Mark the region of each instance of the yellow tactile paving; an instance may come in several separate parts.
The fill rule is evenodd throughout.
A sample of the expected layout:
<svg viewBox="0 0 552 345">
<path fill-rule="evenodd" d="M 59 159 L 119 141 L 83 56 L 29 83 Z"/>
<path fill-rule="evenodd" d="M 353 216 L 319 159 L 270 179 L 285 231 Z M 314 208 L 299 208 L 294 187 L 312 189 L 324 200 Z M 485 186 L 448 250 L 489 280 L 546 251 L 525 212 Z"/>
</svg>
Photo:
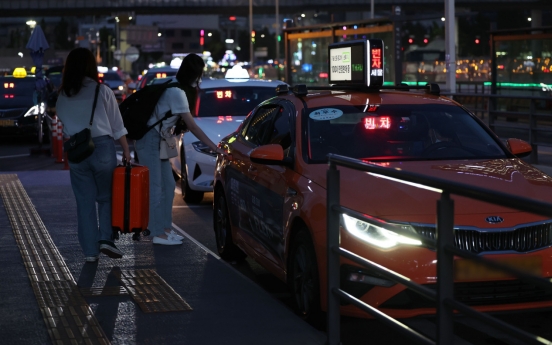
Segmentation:
<svg viewBox="0 0 552 345">
<path fill-rule="evenodd" d="M 86 302 L 75 281 L 21 183 L 16 174 L 0 174 L 0 193 L 27 271 L 32 287 L 52 341 L 55 345 L 72 344 L 110 344 L 109 340 L 99 325 L 90 308 Z"/>
<path fill-rule="evenodd" d="M 192 310 L 188 303 L 152 269 L 120 271 L 119 278 L 124 286 L 117 286 L 98 288 L 79 288 L 20 181 L 16 174 L 0 174 L 0 193 L 34 293 L 52 341 L 55 345 L 74 344 L 110 344 L 84 297 L 131 295 L 144 313 L 178 311 L 188 311 Z"/>
<path fill-rule="evenodd" d="M 186 301 L 162 278 L 153 270 L 149 269 L 133 270 L 120 271 L 120 279 L 142 311 L 146 313 L 159 312 L 186 311 L 191 311 L 192 309 Z"/>
</svg>

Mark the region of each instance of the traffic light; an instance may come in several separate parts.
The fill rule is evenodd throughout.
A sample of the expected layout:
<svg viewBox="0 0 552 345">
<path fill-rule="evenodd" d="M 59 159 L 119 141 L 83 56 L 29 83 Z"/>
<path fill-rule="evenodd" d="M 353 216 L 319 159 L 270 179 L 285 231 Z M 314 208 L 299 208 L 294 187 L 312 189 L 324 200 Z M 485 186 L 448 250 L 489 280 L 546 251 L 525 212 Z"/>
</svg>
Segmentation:
<svg viewBox="0 0 552 345">
<path fill-rule="evenodd" d="M 423 44 L 428 44 L 429 40 L 428 38 L 424 38 L 423 42 L 425 43 Z"/>
<path fill-rule="evenodd" d="M 476 36 L 475 40 L 475 44 L 480 44 L 480 40 L 479 36 Z"/>
<path fill-rule="evenodd" d="M 414 42 L 414 40 L 411 36 L 408 40 L 409 45 L 410 44 L 413 44 Z"/>
<path fill-rule="evenodd" d="M 256 34 L 254 30 L 251 32 L 251 39 L 254 44 L 255 42 L 255 36 Z"/>
</svg>

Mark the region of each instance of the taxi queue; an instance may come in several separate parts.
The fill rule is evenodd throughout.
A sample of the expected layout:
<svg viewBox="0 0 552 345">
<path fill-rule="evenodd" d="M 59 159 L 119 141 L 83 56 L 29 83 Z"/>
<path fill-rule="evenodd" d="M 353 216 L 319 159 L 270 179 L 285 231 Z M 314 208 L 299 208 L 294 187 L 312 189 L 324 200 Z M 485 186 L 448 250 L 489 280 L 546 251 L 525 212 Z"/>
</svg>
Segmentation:
<svg viewBox="0 0 552 345">
<path fill-rule="evenodd" d="M 383 86 L 383 45 L 376 40 L 350 42 L 331 48 L 328 64 L 331 87 L 313 88 L 297 85 L 292 90 L 286 86 L 278 87 L 276 96 L 258 104 L 234 131 L 219 142 L 230 154 L 217 158 L 215 167 L 213 228 L 220 256 L 227 260 L 239 260 L 250 256 L 288 285 L 293 296 L 297 314 L 313 322 L 326 308 L 326 167 L 328 153 L 340 154 L 374 164 L 405 170 L 552 202 L 552 178 L 519 158 L 531 153 L 531 145 L 516 139 L 501 140 L 479 119 L 455 101 L 439 95 L 438 87 L 431 85 L 422 90 Z M 424 242 L 405 236 L 404 232 L 433 239 L 436 235 L 435 193 L 382 178 L 343 169 L 342 202 L 348 207 L 371 218 L 371 223 L 343 213 L 340 226 L 341 246 L 431 288 L 436 288 L 436 254 Z M 541 216 L 457 197 L 454 232 L 456 246 L 473 253 L 508 263 L 542 277 L 552 277 L 552 220 Z M 552 307 L 552 294 L 501 273 L 484 269 L 463 261 L 457 261 L 454 274 L 458 289 L 455 296 L 476 309 L 490 312 Z M 341 286 L 348 293 L 394 317 L 410 317 L 435 314 L 435 308 L 429 301 L 405 288 L 347 260 L 342 258 Z M 0 118 L 0 129 L 19 126 L 45 112 L 45 106 L 28 103 L 20 108 L 20 118 Z M 32 100 L 28 93 L 19 94 L 15 85 L 26 85 L 32 76 L 4 76 L 1 101 L 23 98 Z M 342 314 L 354 316 L 365 316 L 360 310 L 350 305 L 342 305 Z"/>
</svg>

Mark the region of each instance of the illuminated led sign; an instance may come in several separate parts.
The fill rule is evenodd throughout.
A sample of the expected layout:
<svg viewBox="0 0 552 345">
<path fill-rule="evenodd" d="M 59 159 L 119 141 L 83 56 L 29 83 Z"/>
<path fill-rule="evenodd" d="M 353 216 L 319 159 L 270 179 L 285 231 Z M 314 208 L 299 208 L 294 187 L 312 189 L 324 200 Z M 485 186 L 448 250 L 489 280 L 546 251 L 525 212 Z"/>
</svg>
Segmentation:
<svg viewBox="0 0 552 345">
<path fill-rule="evenodd" d="M 230 90 L 227 90 L 223 91 L 217 91 L 215 92 L 217 100 L 218 99 L 222 99 L 226 98 L 227 99 L 231 99 L 232 97 L 232 91 Z"/>
<path fill-rule="evenodd" d="M 390 129 L 391 127 L 391 118 L 388 116 L 384 116 L 378 117 L 374 116 L 365 117 L 363 121 L 365 129 L 369 130 L 378 129 Z"/>
<path fill-rule="evenodd" d="M 370 87 L 375 87 L 383 85 L 384 79 L 384 48 L 382 39 L 371 39 L 369 40 L 359 40 L 336 43 L 329 45 L 329 83 L 341 85 L 364 85 Z"/>
</svg>

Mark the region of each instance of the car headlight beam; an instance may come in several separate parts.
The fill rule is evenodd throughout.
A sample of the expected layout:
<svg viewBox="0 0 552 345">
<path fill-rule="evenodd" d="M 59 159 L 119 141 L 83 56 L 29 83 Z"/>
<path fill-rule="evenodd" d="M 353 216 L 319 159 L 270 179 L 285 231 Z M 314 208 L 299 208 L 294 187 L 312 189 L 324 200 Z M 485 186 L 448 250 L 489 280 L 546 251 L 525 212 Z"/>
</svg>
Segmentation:
<svg viewBox="0 0 552 345">
<path fill-rule="evenodd" d="M 421 241 L 401 235 L 393 231 L 377 225 L 366 222 L 354 217 L 342 213 L 343 226 L 348 232 L 354 236 L 371 244 L 385 249 L 394 247 L 401 244 L 421 246 Z M 390 224 L 394 226 L 399 226 L 408 231 L 415 233 L 411 226 L 399 224 Z"/>
<path fill-rule="evenodd" d="M 24 117 L 33 116 L 40 114 L 43 114 L 45 111 L 45 106 L 44 102 L 40 102 L 42 103 L 35 105 L 28 110 L 25 114 Z"/>
</svg>

